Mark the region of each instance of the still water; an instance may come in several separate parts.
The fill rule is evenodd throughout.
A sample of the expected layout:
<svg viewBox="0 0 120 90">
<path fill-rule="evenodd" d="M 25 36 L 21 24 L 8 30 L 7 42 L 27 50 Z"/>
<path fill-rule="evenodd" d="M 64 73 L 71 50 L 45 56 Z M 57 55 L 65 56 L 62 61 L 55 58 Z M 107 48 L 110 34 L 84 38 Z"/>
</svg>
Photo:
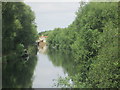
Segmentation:
<svg viewBox="0 0 120 90">
<path fill-rule="evenodd" d="M 44 48 L 39 48 L 39 50 L 37 54 L 33 52 L 33 55 L 30 55 L 29 59 L 26 63 L 21 57 L 19 53 L 14 53 L 16 52 L 11 53 L 9 56 L 5 57 L 3 57 L 4 63 L 3 61 L 2 70 L 2 87 L 5 88 L 52 88 L 61 87 L 56 85 L 58 83 L 57 80 L 61 77 L 67 77 L 69 75 L 74 75 L 76 69 L 72 66 L 74 66 L 73 59 L 69 53 L 69 50 L 67 53 L 66 50 L 62 51 L 53 49 L 47 49 L 46 47 Z"/>
<path fill-rule="evenodd" d="M 60 77 L 64 77 L 67 76 L 67 72 L 66 74 L 64 70 L 61 66 L 55 66 L 50 59 L 47 54 L 40 52 L 39 53 L 38 51 L 37 56 L 38 61 L 35 69 L 33 78 L 34 78 L 33 82 L 33 86 L 31 87 L 36 88 L 52 88 L 57 87 L 53 84 L 57 83 L 54 81 L 56 80 Z"/>
</svg>

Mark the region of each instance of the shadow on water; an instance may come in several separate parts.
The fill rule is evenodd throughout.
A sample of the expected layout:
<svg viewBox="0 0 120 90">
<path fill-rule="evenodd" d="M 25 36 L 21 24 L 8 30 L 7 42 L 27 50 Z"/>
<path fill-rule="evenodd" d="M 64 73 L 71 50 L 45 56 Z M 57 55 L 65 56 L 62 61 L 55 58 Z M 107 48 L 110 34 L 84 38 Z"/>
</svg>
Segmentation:
<svg viewBox="0 0 120 90">
<path fill-rule="evenodd" d="M 72 53 L 68 50 L 59 50 L 51 49 L 49 48 L 47 52 L 48 56 L 52 62 L 55 66 L 61 66 L 64 70 L 67 74 L 68 72 L 68 75 L 74 75 L 76 73 L 76 69 L 74 59 Z"/>
<path fill-rule="evenodd" d="M 3 65 L 2 70 L 2 87 L 5 88 L 28 88 L 32 87 L 32 78 L 34 70 L 35 67 L 37 62 L 37 58 L 35 54 L 34 55 L 30 55 L 29 59 L 27 59 L 29 60 L 25 62 L 23 58 L 19 55 L 13 52 L 12 51 L 11 55 L 8 56 L 3 58 L 3 61 L 6 60 L 6 62 L 3 62 L 2 67 Z"/>
<path fill-rule="evenodd" d="M 3 62 L 2 73 L 2 84 L 3 88 L 32 88 L 33 86 L 36 87 L 40 87 L 39 83 L 40 84 L 44 86 L 40 86 L 42 87 L 46 87 L 45 86 L 49 87 L 53 87 L 50 84 L 52 83 L 53 85 L 53 79 L 59 78 L 58 75 L 59 73 L 59 76 L 65 77 L 67 73 L 67 77 L 69 75 L 74 75 L 76 72 L 76 68 L 73 61 L 72 53 L 69 52 L 71 51 L 63 50 L 59 50 L 51 49 L 46 47 L 42 48 L 39 47 L 39 55 L 38 53 L 36 57 L 36 54 L 30 55 L 28 61 L 23 61 L 25 60 L 21 58 L 19 54 L 14 53 L 14 52 L 7 56 L 2 59 L 7 61 L 5 62 Z M 38 76 L 34 77 L 34 73 L 38 74 L 36 75 Z M 45 74 L 48 73 L 47 75 Z M 44 85 L 43 84 L 44 81 Z M 55 87 L 57 87 L 56 85 Z M 47 84 L 49 85 L 46 85 Z"/>
<path fill-rule="evenodd" d="M 50 49 L 50 47 L 47 51 L 48 56 L 50 61 L 52 62 L 54 66 L 58 67 L 62 67 L 64 71 L 64 73 L 67 73 L 67 77 L 60 77 L 57 79 L 55 80 L 58 81 L 54 84 L 58 87 L 65 88 L 71 88 L 73 84 L 74 83 L 72 78 L 71 77 L 75 75 L 77 72 L 78 74 L 78 69 L 75 61 L 74 60 L 73 53 L 69 50 L 64 50 L 60 49 L 62 50 Z"/>
</svg>

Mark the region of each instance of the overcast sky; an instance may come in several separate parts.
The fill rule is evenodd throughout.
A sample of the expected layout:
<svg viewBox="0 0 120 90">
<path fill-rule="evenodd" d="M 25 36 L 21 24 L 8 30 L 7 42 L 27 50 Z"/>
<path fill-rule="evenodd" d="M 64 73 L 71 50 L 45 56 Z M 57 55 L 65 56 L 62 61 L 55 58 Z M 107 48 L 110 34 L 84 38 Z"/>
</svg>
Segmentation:
<svg viewBox="0 0 120 90">
<path fill-rule="evenodd" d="M 76 11 L 78 10 L 79 4 L 78 2 L 25 2 L 26 4 L 30 6 L 35 13 L 37 26 L 38 26 L 38 32 L 46 31 L 49 30 L 53 30 L 54 28 L 58 28 L 58 27 L 62 28 L 66 27 L 74 21 L 76 15 L 75 14 Z"/>
</svg>

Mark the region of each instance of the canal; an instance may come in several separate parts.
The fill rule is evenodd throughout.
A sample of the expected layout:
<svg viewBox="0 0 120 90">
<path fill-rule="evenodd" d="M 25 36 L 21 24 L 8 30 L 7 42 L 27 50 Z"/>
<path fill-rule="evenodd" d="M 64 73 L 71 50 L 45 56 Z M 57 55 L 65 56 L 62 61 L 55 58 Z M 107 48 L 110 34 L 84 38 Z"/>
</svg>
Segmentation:
<svg viewBox="0 0 120 90">
<path fill-rule="evenodd" d="M 54 65 L 54 61 L 53 63 L 52 61 L 48 55 L 47 51 L 46 53 L 43 47 L 43 51 L 42 49 L 39 49 L 39 52 L 37 54 L 37 58 L 38 62 L 37 60 L 37 65 L 36 65 L 33 77 L 33 86 L 31 87 L 36 88 L 47 88 L 45 87 L 49 88 L 53 88 L 57 87 L 55 83 L 56 83 L 56 81 L 59 77 L 63 77 L 63 78 L 67 76 L 67 74 L 61 66 L 58 66 Z"/>
<path fill-rule="evenodd" d="M 75 71 L 74 66 L 72 61 L 73 61 L 72 55 L 70 55 L 70 51 L 64 50 L 49 49 L 46 47 L 42 48 L 39 48 L 37 54 L 33 51 L 34 54 L 29 57 L 28 61 L 26 61 L 23 59 L 22 59 L 20 54 L 18 53 L 10 53 L 12 54 L 8 56 L 3 58 L 4 60 L 4 62 L 2 64 L 2 87 L 5 88 L 57 88 L 55 87 L 60 88 L 62 87 L 57 84 L 59 83 L 58 80 L 60 78 L 64 78 L 69 76 L 67 75 L 74 75 Z"/>
</svg>

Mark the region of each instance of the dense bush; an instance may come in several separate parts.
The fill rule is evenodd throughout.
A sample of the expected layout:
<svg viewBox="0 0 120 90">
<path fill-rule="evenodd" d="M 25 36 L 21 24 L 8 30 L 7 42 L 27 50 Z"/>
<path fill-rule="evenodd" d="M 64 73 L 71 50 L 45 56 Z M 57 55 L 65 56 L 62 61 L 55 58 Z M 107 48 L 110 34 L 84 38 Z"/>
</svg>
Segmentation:
<svg viewBox="0 0 120 90">
<path fill-rule="evenodd" d="M 37 61 L 37 59 L 35 55 L 36 54 L 35 49 L 35 45 L 34 45 L 37 38 L 37 32 L 35 22 L 34 23 L 35 18 L 34 14 L 30 7 L 25 4 L 21 2 L 3 2 L 2 5 L 2 64 L 3 62 L 2 69 L 2 87 L 5 88 L 29 88 L 32 86 L 32 82 L 31 77 L 32 79 L 34 69 Z M 22 57 L 23 54 L 25 49 L 27 50 L 29 54 L 29 58 L 28 62 L 23 58 Z"/>
<path fill-rule="evenodd" d="M 61 49 L 67 50 L 68 49 L 72 51 L 73 53 L 74 58 L 74 62 L 78 64 L 76 66 L 77 68 L 77 74 L 76 72 L 74 76 L 71 76 L 73 80 L 74 84 L 73 87 L 101 87 L 105 88 L 112 87 L 110 88 L 116 87 L 120 87 L 119 78 L 119 72 L 120 74 L 119 67 L 120 67 L 118 64 L 119 60 L 118 53 L 118 14 L 119 12 L 118 3 L 112 2 L 103 2 L 99 3 L 92 2 L 88 3 L 84 3 L 80 4 L 80 8 L 76 14 L 77 16 L 73 23 L 66 28 L 57 28 L 49 33 L 48 36 L 49 38 L 47 39 L 49 47 L 54 47 L 60 50 Z"/>
<path fill-rule="evenodd" d="M 35 41 L 37 36 L 37 32 L 35 22 L 34 23 L 35 18 L 34 14 L 30 8 L 30 7 L 21 2 L 17 3 L 19 2 L 13 2 L 15 3 L 9 2 L 6 2 L 2 3 L 2 29 L 2 31 L 3 29 L 2 34 L 3 39 L 2 42 L 3 40 L 2 45 L 3 43 L 2 48 L 3 55 L 9 54 L 12 51 L 16 50 L 17 46 L 19 46 L 21 44 L 26 48 L 31 45 L 34 44 Z"/>
</svg>

